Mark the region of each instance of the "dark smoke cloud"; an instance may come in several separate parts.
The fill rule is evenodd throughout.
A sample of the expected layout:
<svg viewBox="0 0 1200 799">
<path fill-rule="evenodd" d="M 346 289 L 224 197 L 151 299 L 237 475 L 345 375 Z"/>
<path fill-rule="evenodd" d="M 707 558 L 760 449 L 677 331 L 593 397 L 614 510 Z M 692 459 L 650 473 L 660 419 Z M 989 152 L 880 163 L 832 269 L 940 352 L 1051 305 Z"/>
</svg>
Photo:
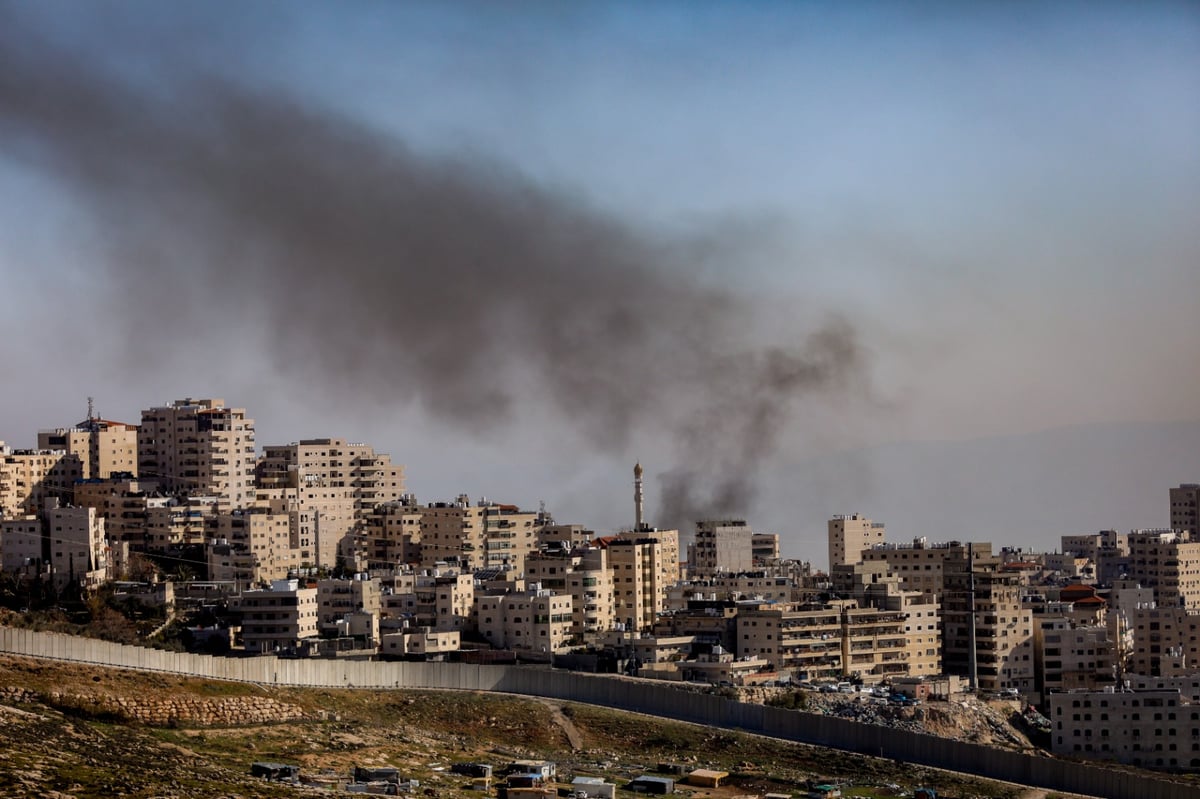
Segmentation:
<svg viewBox="0 0 1200 799">
<path fill-rule="evenodd" d="M 45 170 L 70 189 L 101 232 L 100 276 L 110 288 L 111 315 L 129 320 L 133 345 L 168 352 L 215 329 L 265 327 L 270 363 L 298 391 L 363 396 L 380 403 L 418 403 L 433 417 L 475 433 L 506 423 L 528 403 L 552 402 L 588 445 L 619 453 L 639 431 L 671 438 L 676 462 L 664 470 L 661 524 L 687 525 L 700 516 L 746 512 L 759 466 L 775 452 L 777 436 L 808 396 L 846 387 L 860 377 L 862 358 L 853 328 L 837 320 L 776 346 L 756 344 L 750 332 L 761 308 L 735 290 L 716 288 L 688 275 L 697 242 L 674 240 L 596 210 L 566 191 L 547 189 L 495 163 L 474 157 L 433 157 L 414 152 L 397 139 L 310 102 L 257 90 L 229 79 L 165 70 L 150 83 L 127 82 L 59 50 L 10 18 L 0 32 L 0 130 L 4 154 Z"/>
</svg>

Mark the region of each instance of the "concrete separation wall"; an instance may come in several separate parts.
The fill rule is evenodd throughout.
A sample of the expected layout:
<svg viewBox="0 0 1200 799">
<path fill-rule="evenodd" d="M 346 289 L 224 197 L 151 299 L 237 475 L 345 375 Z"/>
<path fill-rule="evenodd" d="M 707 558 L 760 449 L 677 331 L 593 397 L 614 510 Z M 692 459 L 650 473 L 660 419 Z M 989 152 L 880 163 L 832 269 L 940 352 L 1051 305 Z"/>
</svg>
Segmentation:
<svg viewBox="0 0 1200 799">
<path fill-rule="evenodd" d="M 734 701 L 715 695 L 686 691 L 658 682 L 530 667 L 435 663 L 320 660 L 283 660 L 272 657 L 230 658 L 160 651 L 65 635 L 0 627 L 0 652 L 49 659 L 267 685 L 383 689 L 437 689 L 497 691 L 574 701 L 765 735 L 1054 790 L 1115 799 L 1200 799 L 1200 788 L 1148 774 L 1119 771 L 1099 765 L 1026 754 L 837 718 Z"/>
</svg>

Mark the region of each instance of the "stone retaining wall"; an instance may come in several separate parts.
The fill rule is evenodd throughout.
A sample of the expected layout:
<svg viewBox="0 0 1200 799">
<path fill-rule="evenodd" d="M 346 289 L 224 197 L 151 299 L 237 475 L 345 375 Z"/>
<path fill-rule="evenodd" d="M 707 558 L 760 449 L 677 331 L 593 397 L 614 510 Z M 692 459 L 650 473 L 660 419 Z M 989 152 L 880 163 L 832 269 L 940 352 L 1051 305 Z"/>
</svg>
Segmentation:
<svg viewBox="0 0 1200 799">
<path fill-rule="evenodd" d="M 263 696 L 247 696 L 212 698 L 185 696 L 157 699 L 54 691 L 42 693 L 26 688 L 10 686 L 0 688 L 0 702 L 15 703 L 40 702 L 62 710 L 85 713 L 90 716 L 104 716 L 155 726 L 190 724 L 202 726 L 234 726 L 295 721 L 306 717 L 301 707 Z"/>
</svg>

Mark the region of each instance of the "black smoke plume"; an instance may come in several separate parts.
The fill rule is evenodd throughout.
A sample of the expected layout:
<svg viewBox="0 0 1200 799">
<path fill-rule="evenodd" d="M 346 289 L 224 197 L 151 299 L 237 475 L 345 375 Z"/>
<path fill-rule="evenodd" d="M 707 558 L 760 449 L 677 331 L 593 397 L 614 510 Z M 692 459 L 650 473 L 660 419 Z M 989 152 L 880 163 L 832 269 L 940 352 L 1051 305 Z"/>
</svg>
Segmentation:
<svg viewBox="0 0 1200 799">
<path fill-rule="evenodd" d="M 690 272 L 697 243 L 646 230 L 482 158 L 422 155 L 392 136 L 310 101 L 255 89 L 233 79 L 166 67 L 152 80 L 133 82 L 55 46 L 12 17 L 0 23 L 0 154 L 43 171 L 71 191 L 101 234 L 96 261 L 113 317 L 127 319 L 133 343 L 166 350 L 219 328 L 265 328 L 267 367 L 287 378 L 293 390 L 361 395 L 379 403 L 419 403 L 429 415 L 475 434 L 507 422 L 527 403 L 550 402 L 582 437 L 580 444 L 619 454 L 638 432 L 670 437 L 675 463 L 663 467 L 658 523 L 687 529 L 697 517 L 746 512 L 756 473 L 807 396 L 844 388 L 861 376 L 861 352 L 853 329 L 841 320 L 799 327 L 795 340 L 765 347 L 749 333 L 761 308 L 734 288 L 713 287 Z M 722 270 L 733 279 L 737 263 Z"/>
</svg>

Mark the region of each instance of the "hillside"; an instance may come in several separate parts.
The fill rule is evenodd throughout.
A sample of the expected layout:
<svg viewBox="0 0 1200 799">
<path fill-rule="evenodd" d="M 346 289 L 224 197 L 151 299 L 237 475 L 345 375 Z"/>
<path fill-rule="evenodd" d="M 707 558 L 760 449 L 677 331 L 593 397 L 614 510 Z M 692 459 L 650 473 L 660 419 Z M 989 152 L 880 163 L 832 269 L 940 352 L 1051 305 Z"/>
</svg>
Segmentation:
<svg viewBox="0 0 1200 799">
<path fill-rule="evenodd" d="M 910 791 L 919 784 L 937 786 L 944 797 L 1015 797 L 1040 793 L 887 761 L 592 707 L 490 694 L 447 692 L 274 689 L 7 657 L 0 658 L 0 795 L 15 797 L 193 797 L 329 795 L 302 788 L 268 784 L 248 776 L 251 762 L 267 761 L 299 764 L 304 774 L 344 778 L 356 766 L 393 766 L 420 782 L 422 795 L 438 797 L 480 796 L 447 769 L 452 762 L 477 761 L 500 765 L 522 756 L 556 760 L 561 780 L 582 774 L 605 776 L 619 785 L 663 761 L 730 771 L 731 785 L 713 790 L 681 787 L 680 792 L 695 799 L 731 799 L 773 792 L 798 794 L 811 779 L 853 782 L 849 796 L 895 796 L 895 791 L 862 788 L 892 783 Z"/>
</svg>

